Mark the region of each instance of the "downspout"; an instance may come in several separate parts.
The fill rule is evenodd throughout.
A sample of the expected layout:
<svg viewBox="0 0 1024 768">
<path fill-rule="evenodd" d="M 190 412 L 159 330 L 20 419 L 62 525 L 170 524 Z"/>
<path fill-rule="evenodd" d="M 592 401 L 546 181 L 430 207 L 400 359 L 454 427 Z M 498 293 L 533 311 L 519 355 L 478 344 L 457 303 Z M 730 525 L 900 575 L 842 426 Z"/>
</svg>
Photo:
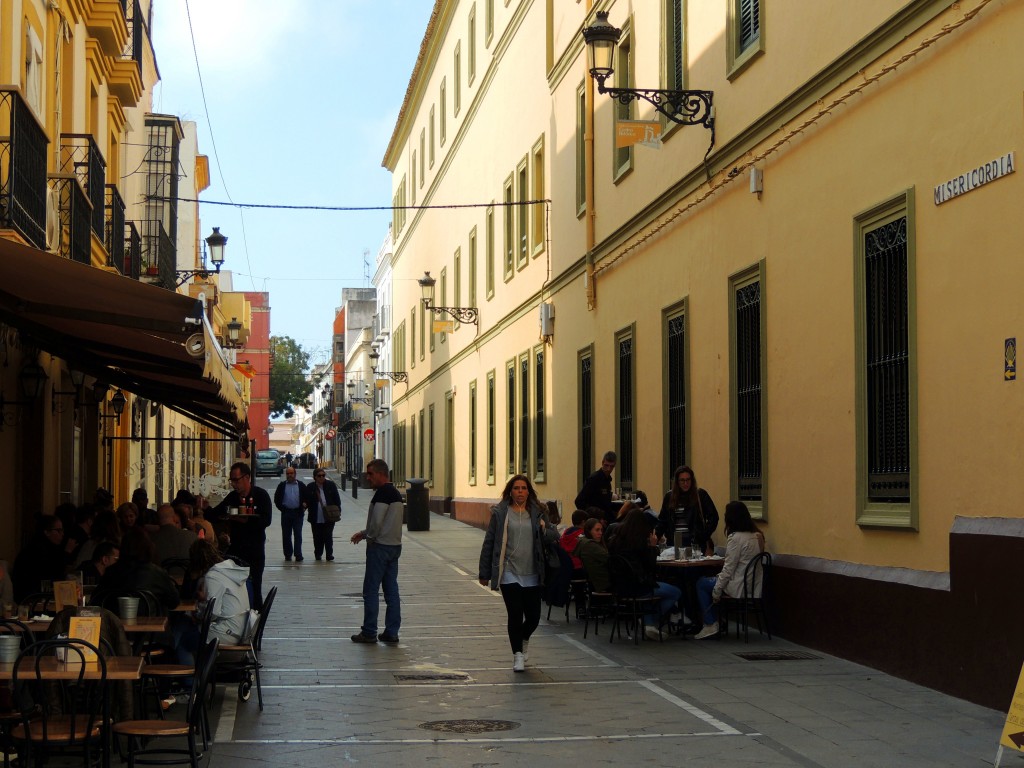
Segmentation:
<svg viewBox="0 0 1024 768">
<path fill-rule="evenodd" d="M 588 73 L 585 79 L 585 121 L 584 132 L 585 154 L 585 209 L 586 231 L 586 260 L 585 287 L 588 310 L 594 310 L 596 306 L 596 296 L 594 254 L 596 242 L 595 179 L 594 166 L 595 159 L 594 138 L 594 113 L 595 103 L 594 80 Z M 593 0 L 587 0 L 587 16 L 588 20 L 593 9 Z M 586 63 L 586 48 L 584 48 L 584 59 Z"/>
</svg>

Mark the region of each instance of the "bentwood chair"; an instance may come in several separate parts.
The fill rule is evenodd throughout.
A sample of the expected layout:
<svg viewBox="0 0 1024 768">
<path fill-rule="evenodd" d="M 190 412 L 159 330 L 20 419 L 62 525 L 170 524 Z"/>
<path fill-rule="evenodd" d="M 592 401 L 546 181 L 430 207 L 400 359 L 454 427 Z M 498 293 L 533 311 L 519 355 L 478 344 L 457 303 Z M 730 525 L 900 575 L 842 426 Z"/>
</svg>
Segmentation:
<svg viewBox="0 0 1024 768">
<path fill-rule="evenodd" d="M 163 765 L 188 764 L 193 768 L 197 768 L 209 744 L 204 730 L 205 694 L 210 684 L 217 655 L 218 639 L 213 639 L 201 649 L 197 657 L 202 659 L 202 663 L 197 665 L 186 708 L 185 720 L 133 720 L 116 723 L 113 728 L 115 734 L 128 737 L 128 767 L 132 768 L 136 765 Z M 186 741 L 186 748 L 153 744 L 158 741 L 172 739 L 180 740 L 183 736 Z M 198 732 L 203 734 L 202 749 L 200 749 L 196 736 Z"/>
<path fill-rule="evenodd" d="M 263 703 L 260 671 L 263 667 L 260 657 L 263 636 L 268 618 L 278 590 L 276 586 L 267 593 L 255 632 L 250 642 L 235 644 L 224 644 L 220 646 L 222 658 L 217 662 L 217 675 L 227 674 L 240 677 L 238 685 L 238 697 L 240 701 L 248 701 L 251 695 L 251 690 L 254 682 L 257 690 L 259 709 L 263 711 Z"/>
<path fill-rule="evenodd" d="M 729 616 L 734 614 L 739 616 L 736 626 L 736 635 L 738 639 L 741 623 L 743 628 L 745 642 L 749 642 L 749 619 L 756 616 L 759 633 L 766 634 L 771 639 L 770 623 L 766 605 L 766 596 L 769 591 L 770 574 L 772 558 L 768 552 L 762 552 L 748 563 L 744 571 L 742 595 L 737 598 L 723 596 L 718 605 L 720 628 L 719 638 L 728 634 L 728 624 Z"/>
<path fill-rule="evenodd" d="M 21 712 L 15 705 L 12 689 L 4 684 L 0 684 L 0 749 L 3 753 L 4 763 L 4 768 L 10 768 L 10 753 L 13 748 L 9 734 L 11 727 L 21 720 Z M 12 619 L 0 619 L 0 632 L 11 634 L 17 634 L 20 638 L 20 648 L 19 653 L 34 643 L 35 639 L 31 630 L 20 620 Z"/>
</svg>

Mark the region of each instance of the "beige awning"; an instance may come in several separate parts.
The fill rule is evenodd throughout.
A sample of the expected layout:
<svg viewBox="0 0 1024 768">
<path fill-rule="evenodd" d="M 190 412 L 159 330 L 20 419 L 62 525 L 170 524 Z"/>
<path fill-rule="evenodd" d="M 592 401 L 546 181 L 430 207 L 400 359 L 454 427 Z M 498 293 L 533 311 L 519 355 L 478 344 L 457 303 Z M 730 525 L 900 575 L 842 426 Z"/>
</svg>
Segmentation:
<svg viewBox="0 0 1024 768">
<path fill-rule="evenodd" d="M 0 239 L 0 321 L 17 328 L 31 344 L 66 361 L 69 366 L 114 386 L 159 403 L 228 435 L 240 434 L 247 426 L 244 402 L 221 349 L 205 318 L 202 301 L 6 240 Z"/>
</svg>

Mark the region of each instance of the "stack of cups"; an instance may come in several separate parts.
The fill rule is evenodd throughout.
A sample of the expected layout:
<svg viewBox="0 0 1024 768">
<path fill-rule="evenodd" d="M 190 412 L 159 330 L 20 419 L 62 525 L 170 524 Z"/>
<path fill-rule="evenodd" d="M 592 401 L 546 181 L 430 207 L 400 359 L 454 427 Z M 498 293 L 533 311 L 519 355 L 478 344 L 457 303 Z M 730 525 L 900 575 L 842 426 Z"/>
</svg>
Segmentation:
<svg viewBox="0 0 1024 768">
<path fill-rule="evenodd" d="M 139 597 L 118 597 L 119 614 L 123 622 L 135 621 L 138 615 Z"/>
</svg>

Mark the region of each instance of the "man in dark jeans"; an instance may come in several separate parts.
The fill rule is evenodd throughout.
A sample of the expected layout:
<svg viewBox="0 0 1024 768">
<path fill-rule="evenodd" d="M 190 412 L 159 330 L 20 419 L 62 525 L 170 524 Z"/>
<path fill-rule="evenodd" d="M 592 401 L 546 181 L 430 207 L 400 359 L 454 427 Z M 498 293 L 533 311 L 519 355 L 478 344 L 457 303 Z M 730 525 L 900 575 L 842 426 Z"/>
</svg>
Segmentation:
<svg viewBox="0 0 1024 768">
<path fill-rule="evenodd" d="M 609 524 L 615 521 L 615 512 L 612 505 L 611 480 L 611 475 L 615 468 L 617 460 L 616 452 L 608 451 L 603 455 L 601 467 L 594 472 L 585 482 L 575 500 L 576 509 L 585 510 L 592 507 L 600 509 L 604 512 L 604 520 Z"/>
<path fill-rule="evenodd" d="M 263 604 L 262 581 L 265 564 L 265 531 L 272 521 L 272 501 L 267 491 L 253 484 L 250 466 L 242 461 L 231 465 L 228 478 L 234 489 L 221 502 L 206 513 L 206 518 L 215 524 L 226 521 L 230 527 L 231 544 L 228 550 L 228 555 L 236 555 L 248 562 L 253 592 L 253 608 L 261 612 Z M 236 508 L 240 514 L 228 513 Z M 251 509 L 253 514 L 246 514 L 246 509 Z"/>
<path fill-rule="evenodd" d="M 355 643 L 375 643 L 379 641 L 390 644 L 398 644 L 401 619 L 398 580 L 398 563 L 402 549 L 403 504 L 401 494 L 390 481 L 388 464 L 381 459 L 374 459 L 366 465 L 367 480 L 376 491 L 370 503 L 366 528 L 350 537 L 353 544 L 357 544 L 365 539 L 367 543 L 367 556 L 363 587 L 364 615 L 361 631 L 350 638 Z M 382 587 L 387 605 L 385 619 L 385 631 L 378 637 L 379 593 Z"/>
<path fill-rule="evenodd" d="M 294 467 L 288 466 L 286 470 L 286 479 L 279 484 L 275 492 L 274 501 L 275 506 L 281 513 L 281 524 L 283 540 L 283 550 L 286 561 L 291 561 L 294 552 L 295 562 L 303 562 L 302 547 L 303 509 L 306 505 L 304 499 L 306 488 L 304 484 L 296 479 L 296 471 Z"/>
</svg>

